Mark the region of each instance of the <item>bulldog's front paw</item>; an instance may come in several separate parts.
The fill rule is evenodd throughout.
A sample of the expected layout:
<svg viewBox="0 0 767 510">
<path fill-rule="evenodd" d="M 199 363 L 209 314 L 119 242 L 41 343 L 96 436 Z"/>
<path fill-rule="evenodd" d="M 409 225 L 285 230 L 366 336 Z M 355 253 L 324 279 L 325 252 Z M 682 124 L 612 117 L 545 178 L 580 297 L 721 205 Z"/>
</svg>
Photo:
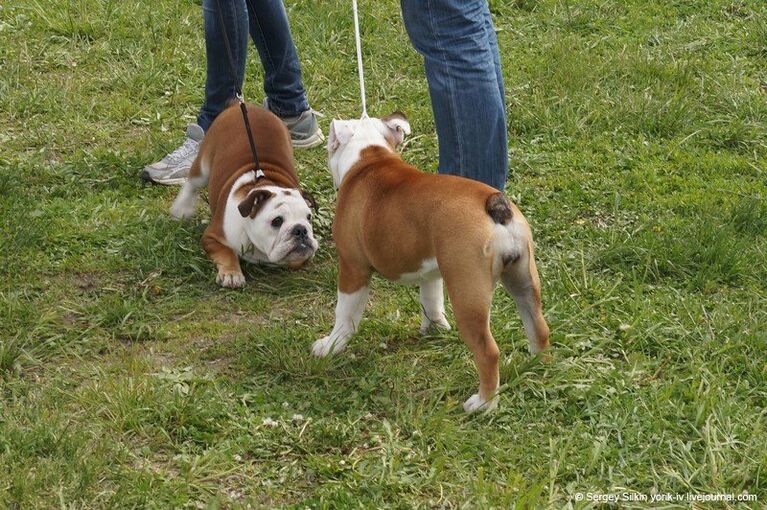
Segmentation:
<svg viewBox="0 0 767 510">
<path fill-rule="evenodd" d="M 312 354 L 317 357 L 324 357 L 332 353 L 334 354 L 342 351 L 346 344 L 339 339 L 333 340 L 329 335 L 314 342 L 312 349 Z"/>
<path fill-rule="evenodd" d="M 496 396 L 489 400 L 482 399 L 479 394 L 473 394 L 463 405 L 465 412 L 470 413 L 482 410 L 483 411 L 490 411 L 496 408 L 498 404 L 498 397 Z"/>
<path fill-rule="evenodd" d="M 444 315 L 437 320 L 431 320 L 423 317 L 419 332 L 423 335 L 429 332 L 429 330 L 433 327 L 443 331 L 450 331 L 451 327 Z"/>
<path fill-rule="evenodd" d="M 246 281 L 244 276 L 242 272 L 227 272 L 219 271 L 217 277 L 216 282 L 223 287 L 230 288 L 240 288 L 245 286 Z"/>
</svg>

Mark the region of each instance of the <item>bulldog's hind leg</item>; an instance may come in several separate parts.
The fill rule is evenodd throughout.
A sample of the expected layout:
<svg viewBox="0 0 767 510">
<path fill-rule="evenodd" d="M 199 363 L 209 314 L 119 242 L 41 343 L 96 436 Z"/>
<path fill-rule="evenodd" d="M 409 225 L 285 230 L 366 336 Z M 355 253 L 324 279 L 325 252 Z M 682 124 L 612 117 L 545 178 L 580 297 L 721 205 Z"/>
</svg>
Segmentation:
<svg viewBox="0 0 767 510">
<path fill-rule="evenodd" d="M 443 281 L 442 277 L 420 284 L 420 300 L 422 321 L 419 330 L 421 334 L 426 334 L 432 325 L 448 330 L 451 329 L 449 324 L 445 316 L 444 300 Z"/>
<path fill-rule="evenodd" d="M 312 347 L 312 352 L 315 356 L 322 357 L 342 351 L 359 326 L 369 295 L 369 288 L 370 270 L 361 268 L 355 265 L 345 262 L 343 258 L 339 258 L 339 280 L 335 313 L 335 324 L 330 334 L 315 341 Z"/>
<path fill-rule="evenodd" d="M 477 263 L 475 271 L 449 273 L 443 270 L 443 274 L 459 331 L 461 336 L 473 354 L 480 381 L 479 390 L 464 403 L 464 411 L 469 412 L 494 409 L 497 405 L 497 392 L 499 381 L 499 365 L 500 351 L 490 331 L 489 317 L 494 284 L 491 273 L 481 270 L 481 265 Z"/>
<path fill-rule="evenodd" d="M 529 343 L 529 351 L 534 354 L 549 348 L 549 328 L 543 316 L 542 309 L 540 282 L 534 258 L 534 252 L 531 239 L 527 239 L 527 247 L 517 259 L 508 263 L 501 273 L 501 280 L 504 287 L 515 300 Z"/>
<path fill-rule="evenodd" d="M 193 216 L 196 208 L 197 195 L 198 189 L 207 185 L 208 179 L 208 172 L 203 172 L 199 158 L 196 158 L 191 167 L 187 178 L 177 196 L 170 210 L 170 214 L 175 218 L 180 219 L 188 219 Z"/>
<path fill-rule="evenodd" d="M 218 270 L 216 282 L 224 287 L 235 288 L 243 287 L 245 284 L 245 278 L 242 272 L 237 254 L 230 247 L 223 244 L 216 238 L 216 235 L 206 230 L 202 240 L 203 248 L 210 258 L 216 263 Z"/>
</svg>

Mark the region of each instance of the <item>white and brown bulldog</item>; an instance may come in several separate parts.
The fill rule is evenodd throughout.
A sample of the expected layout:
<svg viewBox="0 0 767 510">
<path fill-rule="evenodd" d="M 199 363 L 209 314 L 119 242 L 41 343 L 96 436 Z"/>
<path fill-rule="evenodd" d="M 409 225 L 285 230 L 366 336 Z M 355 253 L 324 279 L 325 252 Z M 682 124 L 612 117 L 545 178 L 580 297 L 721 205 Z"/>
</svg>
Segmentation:
<svg viewBox="0 0 767 510">
<path fill-rule="evenodd" d="M 239 258 L 256 263 L 268 263 L 297 268 L 305 264 L 316 252 L 318 244 L 313 235 L 310 206 L 314 207 L 314 198 L 300 189 L 293 161 L 293 155 L 289 132 L 281 120 L 272 113 L 258 106 L 248 104 L 248 115 L 257 149 L 262 172 L 257 172 L 253 160 L 242 115 L 238 106 L 231 106 L 219 115 L 206 133 L 186 181 L 169 212 L 176 218 L 189 218 L 194 214 L 198 189 L 208 184 L 211 219 L 201 241 L 207 254 L 218 266 L 217 282 L 225 287 L 242 287 L 246 282 L 240 266 Z"/>
<path fill-rule="evenodd" d="M 367 301 L 370 276 L 374 271 L 392 281 L 419 285 L 422 314 L 421 333 L 433 325 L 449 328 L 444 307 L 443 280 L 446 284 L 460 334 L 473 353 L 480 380 L 479 390 L 463 404 L 467 412 L 494 408 L 497 404 L 499 349 L 490 331 L 489 314 L 495 284 L 499 279 L 515 300 L 529 341 L 529 351 L 537 353 L 549 347 L 549 329 L 542 314 L 539 278 L 533 256 L 533 239 L 528 223 L 517 207 L 496 189 L 476 181 L 455 176 L 422 173 L 402 160 L 394 150 L 411 130 L 405 115 L 395 113 L 387 117 L 332 122 L 328 141 L 329 165 L 338 196 L 333 232 L 339 259 L 338 296 L 334 329 L 329 335 L 314 342 L 312 352 L 318 357 L 342 351 L 359 325 Z"/>
</svg>

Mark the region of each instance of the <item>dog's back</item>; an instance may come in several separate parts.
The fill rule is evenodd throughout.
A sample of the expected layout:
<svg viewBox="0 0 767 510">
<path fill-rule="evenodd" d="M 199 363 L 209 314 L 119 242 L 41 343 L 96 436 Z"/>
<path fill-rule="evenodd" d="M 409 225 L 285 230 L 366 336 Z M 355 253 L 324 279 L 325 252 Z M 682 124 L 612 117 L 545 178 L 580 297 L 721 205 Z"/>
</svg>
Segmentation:
<svg viewBox="0 0 767 510">
<path fill-rule="evenodd" d="M 199 175 L 208 179 L 209 201 L 211 210 L 215 211 L 219 197 L 243 173 L 254 168 L 254 163 L 242 114 L 238 102 L 220 113 L 213 123 L 203 139 L 198 156 L 190 173 L 190 178 Z M 282 187 L 299 188 L 294 164 L 292 147 L 288 130 L 284 123 L 273 113 L 257 105 L 247 104 L 247 110 L 260 164 L 264 170 L 275 168 L 280 169 L 279 176 L 270 175 Z"/>
</svg>

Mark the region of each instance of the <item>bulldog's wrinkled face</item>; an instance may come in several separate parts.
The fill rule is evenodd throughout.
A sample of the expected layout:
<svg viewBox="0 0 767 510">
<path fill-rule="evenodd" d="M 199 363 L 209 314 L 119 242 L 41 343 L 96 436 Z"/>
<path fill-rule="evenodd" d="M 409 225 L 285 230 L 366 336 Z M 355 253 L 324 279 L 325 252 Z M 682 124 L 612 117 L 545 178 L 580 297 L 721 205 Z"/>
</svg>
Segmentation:
<svg viewBox="0 0 767 510">
<path fill-rule="evenodd" d="M 306 193 L 297 189 L 282 188 L 275 186 L 263 186 L 251 190 L 237 207 L 245 220 L 244 230 L 255 249 L 266 255 L 268 262 L 293 268 L 299 268 L 312 258 L 318 247 L 318 243 L 314 237 L 311 220 L 312 212 L 310 208 L 315 206 L 313 198 Z"/>
<path fill-rule="evenodd" d="M 328 163 L 336 190 L 340 187 L 343 178 L 350 168 L 360 159 L 360 151 L 372 145 L 385 147 L 393 151 L 403 142 L 405 136 L 411 133 L 410 125 L 405 115 L 400 112 L 396 112 L 382 118 L 368 118 L 353 120 L 335 120 L 331 122 L 328 139 Z"/>
</svg>

